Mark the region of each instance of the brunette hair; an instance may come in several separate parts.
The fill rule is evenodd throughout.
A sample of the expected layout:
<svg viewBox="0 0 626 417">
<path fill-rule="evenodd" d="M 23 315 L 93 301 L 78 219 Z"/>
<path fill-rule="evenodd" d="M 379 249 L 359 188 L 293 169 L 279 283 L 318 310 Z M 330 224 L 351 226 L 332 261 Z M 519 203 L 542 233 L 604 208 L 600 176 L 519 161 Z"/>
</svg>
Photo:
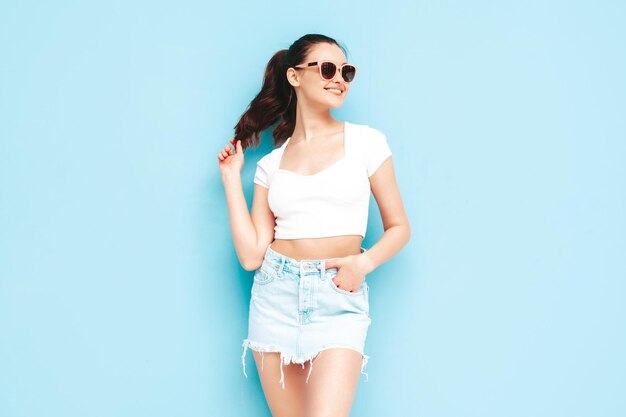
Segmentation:
<svg viewBox="0 0 626 417">
<path fill-rule="evenodd" d="M 287 69 L 299 64 L 303 61 L 314 45 L 325 42 L 336 45 L 345 52 L 345 48 L 334 39 L 321 34 L 306 34 L 297 40 L 287 49 L 280 50 L 273 55 L 267 64 L 261 90 L 251 102 L 235 126 L 235 140 L 241 140 L 242 149 L 245 150 L 248 146 L 259 147 L 261 133 L 281 118 L 280 122 L 273 131 L 273 138 L 274 146 L 280 146 L 293 133 L 295 126 L 297 98 L 294 89 L 287 80 L 286 73 Z"/>
</svg>

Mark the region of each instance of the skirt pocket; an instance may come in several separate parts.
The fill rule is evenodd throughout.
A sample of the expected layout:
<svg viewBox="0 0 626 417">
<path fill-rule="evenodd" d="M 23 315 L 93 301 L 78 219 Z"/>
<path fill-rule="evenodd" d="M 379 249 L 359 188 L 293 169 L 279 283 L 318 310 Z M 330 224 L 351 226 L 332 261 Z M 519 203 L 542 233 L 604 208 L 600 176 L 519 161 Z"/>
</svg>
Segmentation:
<svg viewBox="0 0 626 417">
<path fill-rule="evenodd" d="M 254 274 L 254 283 L 260 285 L 265 285 L 275 280 L 278 274 L 272 267 L 264 262 L 259 269 L 256 270 Z"/>
<path fill-rule="evenodd" d="M 334 267 L 332 268 L 326 269 L 326 279 L 333 290 L 341 294 L 351 296 L 362 296 L 364 292 L 367 285 L 365 279 L 357 289 L 353 292 L 347 291 L 338 287 L 337 286 L 333 279 L 338 274 L 338 268 Z"/>
</svg>

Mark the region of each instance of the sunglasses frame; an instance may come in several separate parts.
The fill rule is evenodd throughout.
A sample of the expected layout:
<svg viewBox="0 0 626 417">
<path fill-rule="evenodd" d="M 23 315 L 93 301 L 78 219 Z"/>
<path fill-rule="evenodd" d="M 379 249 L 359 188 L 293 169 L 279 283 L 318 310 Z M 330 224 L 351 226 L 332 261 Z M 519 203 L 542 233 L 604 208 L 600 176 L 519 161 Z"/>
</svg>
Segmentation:
<svg viewBox="0 0 626 417">
<path fill-rule="evenodd" d="M 319 69 L 319 74 L 321 78 L 325 81 L 329 81 L 333 79 L 337 71 L 339 71 L 343 81 L 349 83 L 354 81 L 348 81 L 343 76 L 342 70 L 344 66 L 350 66 L 354 68 L 354 73 L 353 80 L 358 70 L 357 66 L 353 64 L 346 63 L 339 66 L 331 61 L 313 61 L 315 62 L 310 62 L 306 64 L 302 64 L 294 66 L 293 68 L 300 69 L 305 69 L 309 67 L 317 65 Z M 322 63 L 332 63 L 336 68 L 335 74 L 329 79 L 323 77 L 322 72 Z M 300 65 L 305 65 L 305 67 L 301 67 Z"/>
</svg>

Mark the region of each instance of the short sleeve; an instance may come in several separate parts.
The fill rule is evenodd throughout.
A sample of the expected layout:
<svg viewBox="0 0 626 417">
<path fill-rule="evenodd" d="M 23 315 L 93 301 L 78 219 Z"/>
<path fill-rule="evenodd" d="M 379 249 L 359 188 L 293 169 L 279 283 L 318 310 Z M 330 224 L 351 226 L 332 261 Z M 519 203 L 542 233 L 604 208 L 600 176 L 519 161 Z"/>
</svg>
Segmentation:
<svg viewBox="0 0 626 417">
<path fill-rule="evenodd" d="M 387 158 L 393 154 L 389 146 L 385 135 L 377 129 L 371 127 L 369 135 L 369 145 L 366 152 L 366 160 L 367 176 L 370 177 Z"/>
<path fill-rule="evenodd" d="M 269 188 L 268 178 L 269 174 L 269 153 L 263 157 L 257 162 L 257 166 L 254 178 L 254 183 L 258 184 L 266 188 Z"/>
</svg>

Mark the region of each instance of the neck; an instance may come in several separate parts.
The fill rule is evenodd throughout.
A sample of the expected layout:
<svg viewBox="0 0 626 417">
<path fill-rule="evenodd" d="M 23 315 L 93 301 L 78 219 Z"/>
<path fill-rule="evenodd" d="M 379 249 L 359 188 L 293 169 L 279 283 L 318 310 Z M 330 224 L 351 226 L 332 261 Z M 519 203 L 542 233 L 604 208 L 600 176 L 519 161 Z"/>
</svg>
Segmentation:
<svg viewBox="0 0 626 417">
<path fill-rule="evenodd" d="M 331 115 L 328 108 L 323 111 L 319 111 L 309 108 L 303 110 L 299 104 L 296 111 L 296 120 L 291 142 L 295 142 L 303 141 L 308 142 L 317 137 L 323 136 L 341 131 L 343 127 L 343 123 L 334 119 Z"/>
</svg>

